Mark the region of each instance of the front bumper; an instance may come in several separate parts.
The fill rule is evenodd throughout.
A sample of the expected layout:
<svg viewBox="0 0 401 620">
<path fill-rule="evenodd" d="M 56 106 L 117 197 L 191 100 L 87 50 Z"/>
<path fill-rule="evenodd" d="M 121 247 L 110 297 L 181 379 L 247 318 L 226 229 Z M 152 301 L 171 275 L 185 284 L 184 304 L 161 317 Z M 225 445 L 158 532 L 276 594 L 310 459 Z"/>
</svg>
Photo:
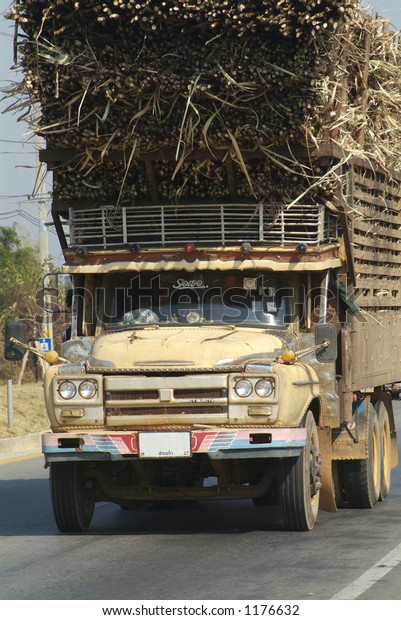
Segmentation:
<svg viewBox="0 0 401 620">
<path fill-rule="evenodd" d="M 226 429 L 190 431 L 189 441 L 190 445 L 190 456 L 205 454 L 212 459 L 279 458 L 299 455 L 306 444 L 306 428 L 272 428 Z M 42 435 L 42 448 L 46 462 L 82 460 L 93 460 L 98 461 L 111 460 L 140 459 L 139 446 L 141 431 L 129 432 L 83 433 L 58 433 Z M 175 432 L 169 431 L 173 443 Z M 164 441 L 167 434 L 163 431 Z"/>
</svg>

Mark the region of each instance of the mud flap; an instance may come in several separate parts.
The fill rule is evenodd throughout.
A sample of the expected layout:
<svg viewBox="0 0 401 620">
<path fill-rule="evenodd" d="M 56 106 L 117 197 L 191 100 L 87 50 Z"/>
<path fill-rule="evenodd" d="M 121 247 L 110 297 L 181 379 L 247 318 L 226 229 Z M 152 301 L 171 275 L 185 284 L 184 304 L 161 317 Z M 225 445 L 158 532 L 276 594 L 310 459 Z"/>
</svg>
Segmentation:
<svg viewBox="0 0 401 620">
<path fill-rule="evenodd" d="M 321 487 L 320 494 L 319 509 L 329 512 L 337 512 L 337 508 L 335 494 L 335 489 L 333 480 L 332 469 L 331 446 L 331 428 L 318 426 L 318 430 L 319 444 L 321 460 Z"/>
</svg>

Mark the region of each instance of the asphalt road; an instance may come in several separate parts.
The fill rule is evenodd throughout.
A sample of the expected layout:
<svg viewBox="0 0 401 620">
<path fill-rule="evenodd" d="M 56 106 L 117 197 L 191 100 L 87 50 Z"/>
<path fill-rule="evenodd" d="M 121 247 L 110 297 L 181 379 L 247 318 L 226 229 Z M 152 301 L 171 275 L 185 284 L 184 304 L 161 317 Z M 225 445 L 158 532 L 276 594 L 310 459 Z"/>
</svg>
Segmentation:
<svg viewBox="0 0 401 620">
<path fill-rule="evenodd" d="M 321 512 L 313 532 L 301 533 L 283 531 L 278 510 L 269 508 L 255 508 L 250 501 L 214 502 L 194 504 L 182 509 L 154 509 L 143 512 L 125 511 L 110 504 L 100 504 L 96 508 L 90 531 L 80 535 L 59 533 L 54 523 L 50 503 L 48 477 L 41 457 L 0 463 L 0 600 L 284 600 L 321 600 L 336 599 L 401 600 L 401 465 L 393 473 L 390 496 L 372 510 L 343 509 L 336 513 Z M 401 436 L 401 403 L 396 403 L 396 414 L 399 440 Z"/>
</svg>

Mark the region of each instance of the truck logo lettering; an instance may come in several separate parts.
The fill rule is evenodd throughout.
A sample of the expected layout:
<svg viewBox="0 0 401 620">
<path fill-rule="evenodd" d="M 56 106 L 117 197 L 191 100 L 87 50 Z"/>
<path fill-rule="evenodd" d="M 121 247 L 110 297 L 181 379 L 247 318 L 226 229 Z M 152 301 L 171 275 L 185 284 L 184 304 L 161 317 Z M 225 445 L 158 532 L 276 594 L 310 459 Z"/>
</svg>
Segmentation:
<svg viewBox="0 0 401 620">
<path fill-rule="evenodd" d="M 184 289 L 188 288 L 193 289 L 202 289 L 209 288 L 204 284 L 202 280 L 184 280 L 183 278 L 179 278 L 176 283 L 172 285 L 172 288 L 177 289 Z"/>
</svg>

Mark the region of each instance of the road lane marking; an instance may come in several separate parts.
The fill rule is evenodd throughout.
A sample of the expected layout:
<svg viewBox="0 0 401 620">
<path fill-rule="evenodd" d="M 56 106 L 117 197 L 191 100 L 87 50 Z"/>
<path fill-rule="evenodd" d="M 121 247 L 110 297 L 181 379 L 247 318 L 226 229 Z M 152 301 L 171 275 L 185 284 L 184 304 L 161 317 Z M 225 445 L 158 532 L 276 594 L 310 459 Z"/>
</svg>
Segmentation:
<svg viewBox="0 0 401 620">
<path fill-rule="evenodd" d="M 331 600 L 354 600 L 356 599 L 367 590 L 373 586 L 401 562 L 401 543 L 390 552 L 382 558 L 368 570 L 357 579 L 333 596 Z"/>
<path fill-rule="evenodd" d="M 43 453 L 36 453 L 36 454 L 20 456 L 18 457 L 12 457 L 2 460 L 0 455 L 0 465 L 15 462 L 22 461 L 35 458 L 43 457 Z"/>
</svg>

